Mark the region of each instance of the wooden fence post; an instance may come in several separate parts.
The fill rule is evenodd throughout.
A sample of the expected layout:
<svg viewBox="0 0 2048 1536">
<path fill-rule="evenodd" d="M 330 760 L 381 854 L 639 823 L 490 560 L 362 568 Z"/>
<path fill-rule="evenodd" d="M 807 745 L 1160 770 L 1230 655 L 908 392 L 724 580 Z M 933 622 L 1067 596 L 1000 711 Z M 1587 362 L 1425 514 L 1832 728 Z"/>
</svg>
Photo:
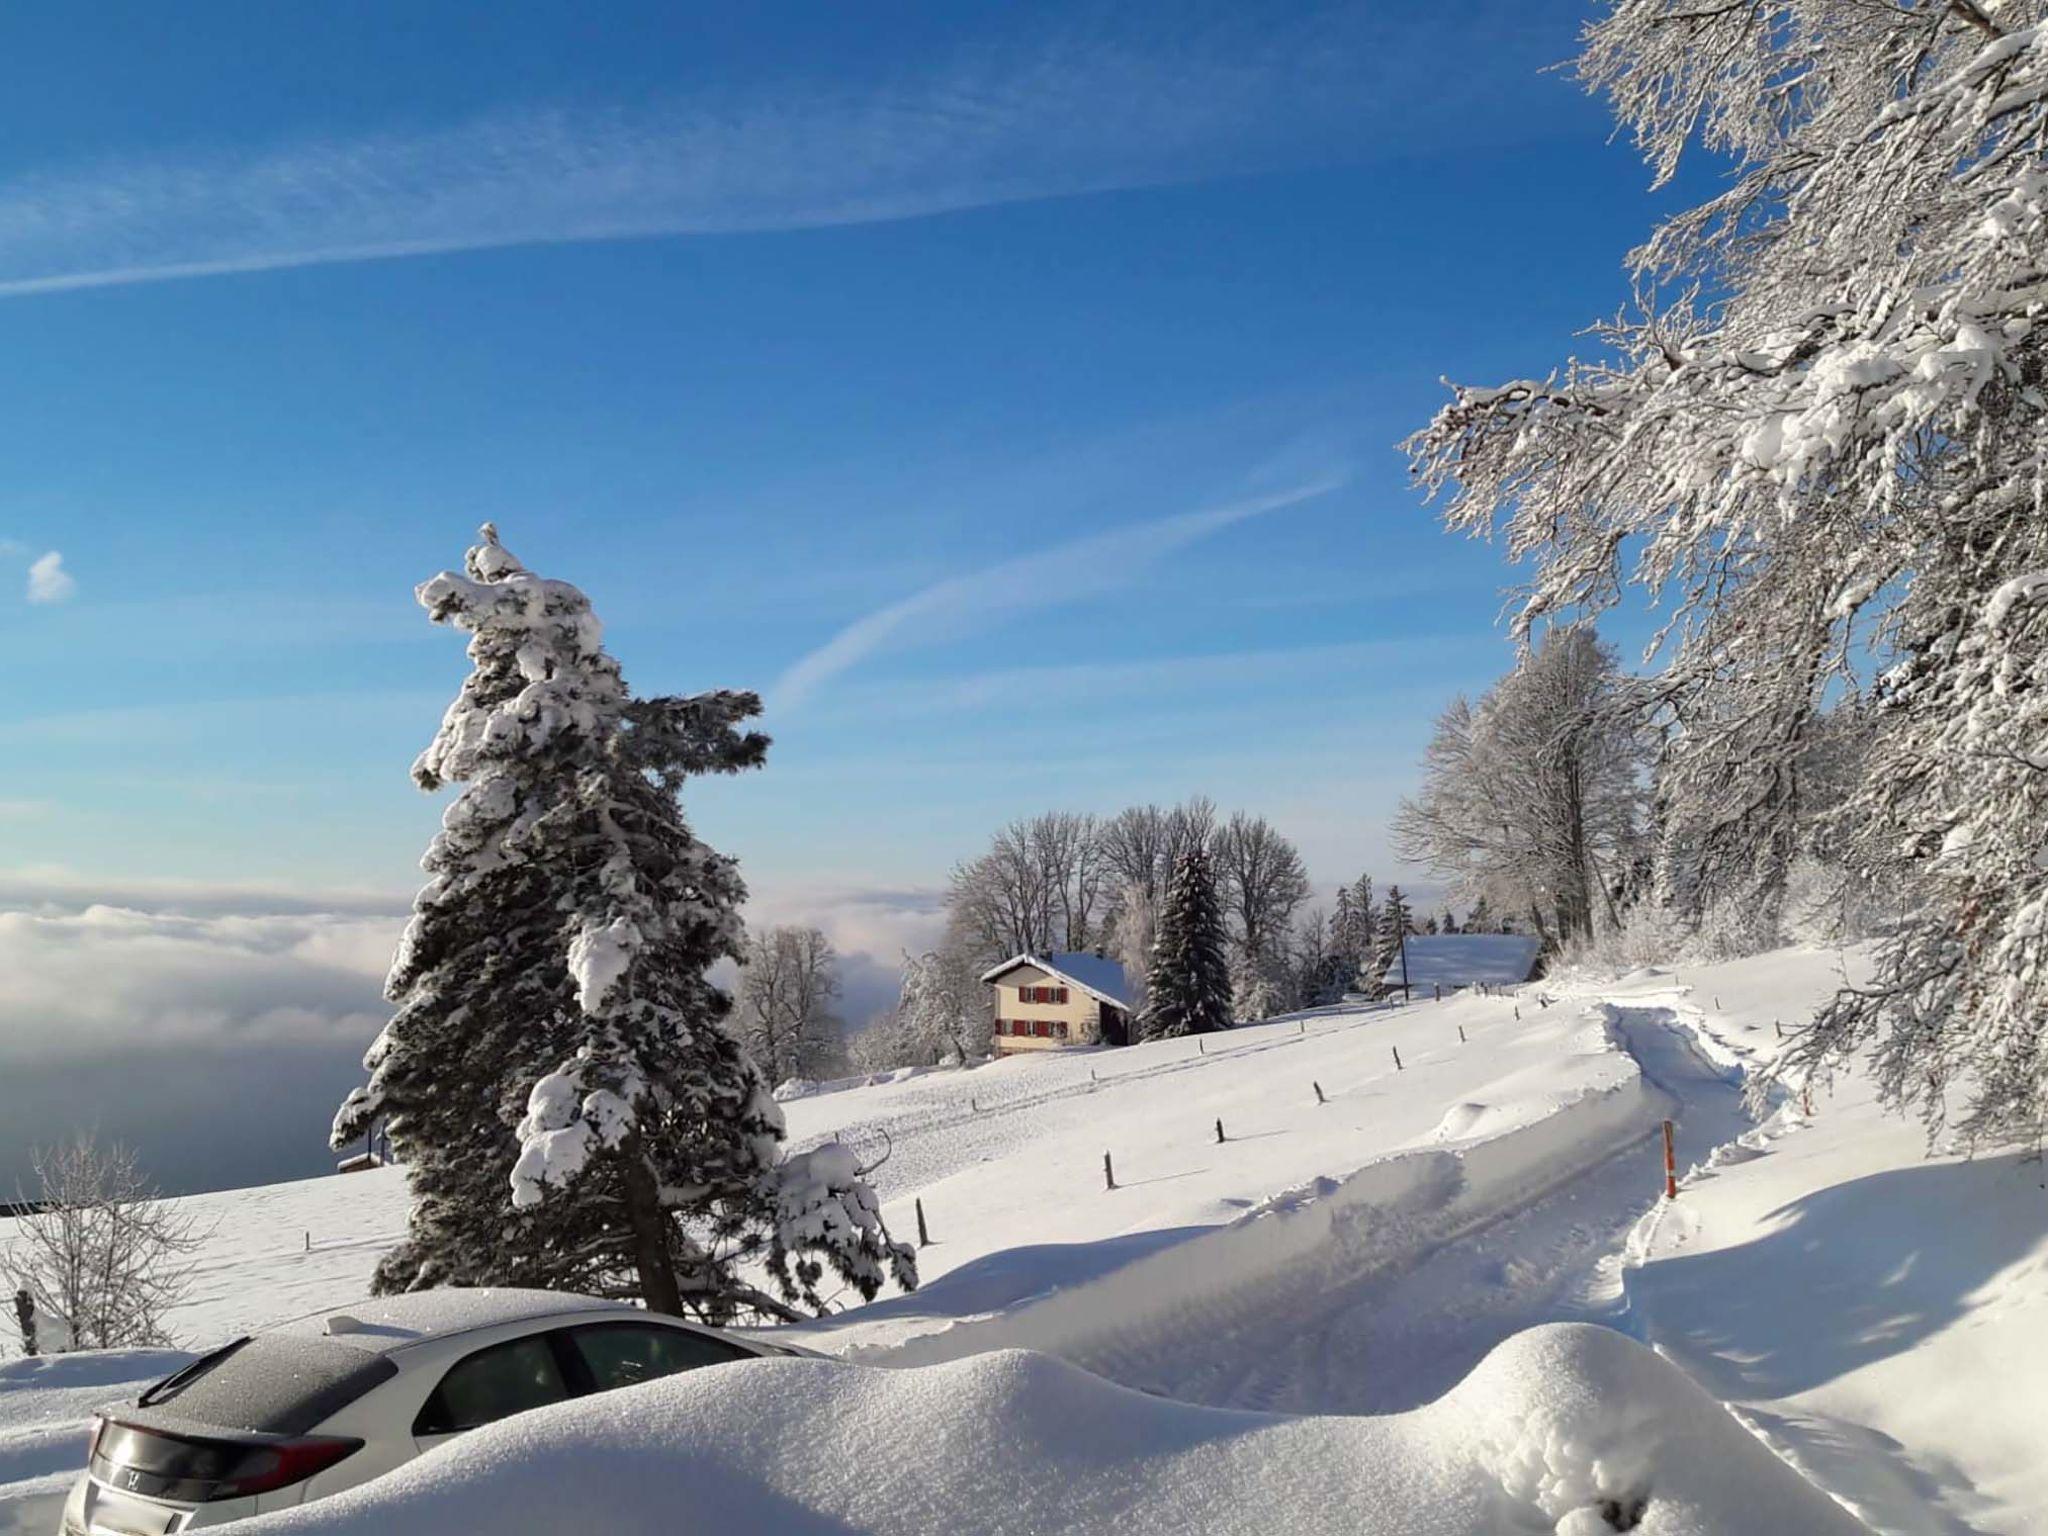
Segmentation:
<svg viewBox="0 0 2048 1536">
<path fill-rule="evenodd" d="M 1219 1117 L 1215 1123 L 1216 1140 L 1218 1144 L 1223 1144 L 1226 1140 L 1222 1121 Z"/>
<path fill-rule="evenodd" d="M 1461 1043 L 1467 1043 L 1467 1038 L 1462 1025 L 1458 1025 L 1458 1034 Z"/>
<path fill-rule="evenodd" d="M 928 1247 L 930 1242 L 925 1213 L 920 1196 L 915 1201 L 915 1207 L 918 1237 L 918 1244 L 920 1248 Z"/>
<path fill-rule="evenodd" d="M 1398 1050 L 1398 1046 L 1391 1047 L 1393 1058 L 1397 1071 L 1404 1070 Z"/>
<path fill-rule="evenodd" d="M 1113 1166 L 1110 1152 L 1104 1151 L 1103 1162 L 1106 1190 L 1114 1191 L 1117 1187 L 1114 1177 Z"/>
<path fill-rule="evenodd" d="M 1666 1119 L 1663 1123 L 1663 1136 L 1665 1179 L 1665 1195 L 1667 1199 L 1676 1199 L 1678 1192 L 1675 1176 L 1674 1126 L 1672 1120 Z"/>
<path fill-rule="evenodd" d="M 1324 1106 L 1327 1102 L 1324 1092 L 1321 1088 L 1319 1082 L 1312 1082 L 1312 1086 L 1314 1090 L 1317 1103 Z"/>
</svg>

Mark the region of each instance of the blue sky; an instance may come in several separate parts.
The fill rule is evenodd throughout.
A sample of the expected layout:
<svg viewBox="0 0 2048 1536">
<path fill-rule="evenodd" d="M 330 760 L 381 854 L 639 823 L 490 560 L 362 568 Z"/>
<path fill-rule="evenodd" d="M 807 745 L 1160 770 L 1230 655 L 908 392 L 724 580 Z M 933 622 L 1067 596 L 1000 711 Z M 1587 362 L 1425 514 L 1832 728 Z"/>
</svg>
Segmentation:
<svg viewBox="0 0 2048 1536">
<path fill-rule="evenodd" d="M 1566 76 L 1580 5 L 1456 0 L 1440 5 L 527 5 L 497 9 L 407 0 L 405 4 L 43 7 L 6 20 L 11 55 L 38 60 L 0 102 L 0 574 L 10 686 L 0 720 L 0 866 L 14 907 L 346 912 L 408 888 L 439 811 L 405 777 L 465 668 L 458 638 L 429 627 L 409 597 L 491 518 L 530 567 L 584 586 L 638 689 L 760 688 L 776 744 L 767 771 L 694 792 L 690 812 L 777 914 L 833 917 L 844 946 L 886 958 L 946 869 L 1010 815 L 1203 793 L 1268 814 L 1301 843 L 1319 882 L 1389 872 L 1383 825 L 1438 707 L 1503 670 L 1500 552 L 1438 532 L 1393 446 L 1439 404 L 1441 375 L 1485 381 L 1547 368 L 1623 296 L 1619 261 L 1651 219 L 1646 173 Z"/>
</svg>

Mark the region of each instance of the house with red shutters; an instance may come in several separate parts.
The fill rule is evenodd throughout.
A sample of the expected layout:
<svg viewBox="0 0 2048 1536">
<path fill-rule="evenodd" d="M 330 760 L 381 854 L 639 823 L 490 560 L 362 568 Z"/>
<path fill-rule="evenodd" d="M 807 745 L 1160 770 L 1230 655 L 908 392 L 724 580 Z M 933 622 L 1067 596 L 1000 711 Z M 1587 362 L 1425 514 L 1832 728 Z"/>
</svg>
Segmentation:
<svg viewBox="0 0 2048 1536">
<path fill-rule="evenodd" d="M 1045 955 L 1019 954 L 989 971 L 980 979 L 995 989 L 993 1051 L 998 1055 L 1089 1046 L 1128 1044 L 1130 1039 L 1131 996 L 1121 964 L 1096 954 L 1058 952 Z"/>
</svg>

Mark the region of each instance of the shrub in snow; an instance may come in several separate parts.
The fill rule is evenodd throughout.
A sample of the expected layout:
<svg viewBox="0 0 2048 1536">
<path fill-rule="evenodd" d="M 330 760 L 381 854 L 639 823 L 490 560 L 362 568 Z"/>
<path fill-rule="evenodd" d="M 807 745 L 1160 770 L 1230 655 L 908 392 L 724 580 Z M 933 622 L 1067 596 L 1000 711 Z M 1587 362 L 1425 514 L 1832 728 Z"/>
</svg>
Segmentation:
<svg viewBox="0 0 2048 1536">
<path fill-rule="evenodd" d="M 1675 892 L 1695 912 L 1722 898 L 1775 904 L 1791 865 L 1829 707 L 1875 657 L 1871 742 L 1844 809 L 1854 872 L 1912 883 L 1911 914 L 1868 988 L 1844 992 L 1782 1060 L 1794 1073 L 1826 1068 L 1873 1039 L 1880 1086 L 1940 1122 L 1959 1074 L 1973 1087 L 1959 1127 L 1968 1138 L 2036 1141 L 2048 1127 L 2048 870 L 2039 830 L 2048 814 L 2048 421 L 2048 350 L 2042 252 L 2048 232 L 2048 4 L 2042 0 L 1906 5 L 1790 0 L 1707 6 L 1616 0 L 1587 31 L 1579 64 L 1665 181 L 1697 139 L 1733 167 L 1725 190 L 1663 223 L 1632 257 L 1640 306 L 1599 329 L 1601 357 L 1496 388 L 1463 388 L 1410 445 L 1419 480 L 1451 495 L 1446 521 L 1461 531 L 1499 530 L 1537 565 L 1518 627 L 1611 602 L 1631 580 L 1669 598 L 1668 648 L 1653 693 L 1671 732 L 1659 775 L 1660 822 L 1691 878 Z"/>
<path fill-rule="evenodd" d="M 1161 1039 L 1229 1029 L 1232 1023 L 1232 991 L 1225 936 L 1210 859 L 1204 850 L 1196 847 L 1180 856 L 1160 914 L 1146 989 L 1147 1002 L 1138 1027 L 1142 1039 Z"/>
<path fill-rule="evenodd" d="M 914 1284 L 910 1255 L 866 1217 L 854 1187 L 830 1184 L 852 1213 L 845 1221 L 818 1218 L 815 1170 L 782 1161 L 783 1119 L 763 1076 L 727 1027 L 730 998 L 706 979 L 708 966 L 739 953 L 742 886 L 733 862 L 699 843 L 681 816 L 676 794 L 688 775 L 757 767 L 768 741 L 738 727 L 760 707 L 750 692 L 634 699 L 580 590 L 528 573 L 486 526 L 461 575 L 443 573 L 418 590 L 433 620 L 470 632 L 471 673 L 413 774 L 422 790 L 463 784 L 422 864 L 428 874 L 386 986 L 397 1011 L 364 1060 L 371 1077 L 343 1104 L 333 1130 L 339 1148 L 382 1120 L 416 1197 L 407 1238 L 378 1267 L 383 1291 L 451 1284 L 523 1284 L 638 1296 L 657 1309 L 718 1320 L 818 1306 L 818 1259 L 870 1296 L 885 1270 Z M 745 1264 L 765 1259 L 774 1295 L 747 1280 Z"/>
<path fill-rule="evenodd" d="M 58 1353 L 169 1344 L 164 1318 L 184 1295 L 190 1259 L 205 1236 L 194 1217 L 158 1198 L 132 1150 L 118 1144 L 103 1147 L 84 1134 L 70 1143 L 34 1153 L 35 1202 L 13 1221 L 11 1241 L 0 1243 L 0 1294 L 11 1295 L 25 1353 Z"/>
</svg>

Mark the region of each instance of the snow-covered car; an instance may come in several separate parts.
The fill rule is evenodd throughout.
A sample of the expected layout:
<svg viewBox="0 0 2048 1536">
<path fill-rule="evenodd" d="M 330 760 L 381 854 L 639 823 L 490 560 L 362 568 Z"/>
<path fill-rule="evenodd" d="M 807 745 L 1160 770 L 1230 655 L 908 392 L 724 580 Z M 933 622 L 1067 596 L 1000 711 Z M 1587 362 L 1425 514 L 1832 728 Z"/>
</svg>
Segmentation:
<svg viewBox="0 0 2048 1536">
<path fill-rule="evenodd" d="M 165 1536 L 295 1505 L 364 1483 L 473 1428 L 549 1404 L 731 1361 L 803 1353 L 608 1301 L 547 1291 L 450 1289 L 377 1299 L 229 1342 L 145 1390 L 132 1406 L 106 1409 L 97 1422 L 88 1469 L 70 1495 L 62 1517 L 61 1536 Z"/>
</svg>

